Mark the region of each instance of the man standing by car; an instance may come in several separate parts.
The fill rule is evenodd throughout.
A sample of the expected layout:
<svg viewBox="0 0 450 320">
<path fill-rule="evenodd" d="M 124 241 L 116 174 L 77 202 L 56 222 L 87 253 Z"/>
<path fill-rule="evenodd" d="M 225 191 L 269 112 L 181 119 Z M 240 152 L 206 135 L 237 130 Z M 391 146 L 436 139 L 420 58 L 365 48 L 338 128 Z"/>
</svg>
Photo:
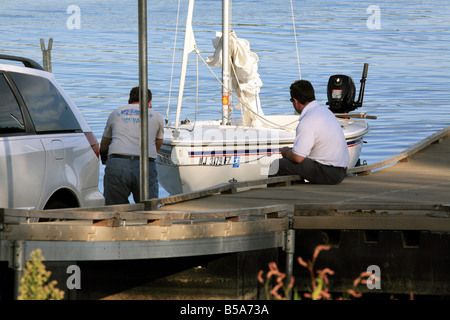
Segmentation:
<svg viewBox="0 0 450 320">
<path fill-rule="evenodd" d="M 140 163 L 139 159 L 140 151 L 140 129 L 139 106 L 139 87 L 134 87 L 130 92 L 128 104 L 113 111 L 110 115 L 107 121 L 102 138 L 100 148 L 102 163 L 106 165 L 104 179 L 104 193 L 106 205 L 129 203 L 128 198 L 131 192 L 133 194 L 133 198 L 136 203 L 140 201 Z M 163 117 L 158 113 L 151 109 L 152 94 L 148 89 L 148 105 L 149 109 L 148 116 L 148 130 L 149 180 L 149 198 L 157 198 L 159 188 L 155 160 L 163 141 L 164 125 Z"/>
<path fill-rule="evenodd" d="M 349 163 L 349 153 L 345 137 L 339 122 L 331 111 L 318 103 L 315 99 L 315 93 L 312 84 L 306 80 L 298 80 L 293 83 L 290 88 L 291 101 L 295 110 L 300 114 L 299 123 L 296 130 L 296 136 L 292 150 L 286 146 L 281 149 L 282 158 L 273 162 L 269 170 L 269 176 L 299 175 L 311 183 L 324 184 L 336 184 L 341 182 L 344 178 L 346 174 L 346 169 Z"/>
</svg>

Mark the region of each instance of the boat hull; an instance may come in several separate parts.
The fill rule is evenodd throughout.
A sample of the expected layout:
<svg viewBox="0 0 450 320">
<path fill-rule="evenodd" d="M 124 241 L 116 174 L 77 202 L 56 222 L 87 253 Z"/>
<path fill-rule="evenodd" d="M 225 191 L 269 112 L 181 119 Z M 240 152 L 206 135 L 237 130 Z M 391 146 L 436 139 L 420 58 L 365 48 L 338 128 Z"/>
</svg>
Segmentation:
<svg viewBox="0 0 450 320">
<path fill-rule="evenodd" d="M 273 161 L 281 157 L 280 149 L 285 146 L 292 147 L 295 137 L 295 129 L 298 119 L 298 115 L 281 117 L 277 116 L 270 120 L 279 122 L 282 128 L 247 128 L 237 124 L 229 126 L 222 126 L 217 123 L 207 121 L 179 128 L 180 135 L 174 139 L 172 129 L 167 127 L 164 140 L 158 156 L 157 165 L 159 181 L 165 190 L 171 194 L 176 194 L 192 192 L 230 182 L 253 180 L 267 178 L 270 165 Z M 368 126 L 365 121 L 340 119 L 346 137 L 350 158 L 350 167 L 356 166 L 362 149 L 363 137 L 368 131 Z"/>
</svg>

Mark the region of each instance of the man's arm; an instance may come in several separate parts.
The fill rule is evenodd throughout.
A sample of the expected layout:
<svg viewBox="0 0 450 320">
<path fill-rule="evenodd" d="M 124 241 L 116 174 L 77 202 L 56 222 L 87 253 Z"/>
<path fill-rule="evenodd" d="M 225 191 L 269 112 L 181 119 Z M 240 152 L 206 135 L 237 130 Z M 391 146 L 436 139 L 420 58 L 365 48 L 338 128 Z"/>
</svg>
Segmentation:
<svg viewBox="0 0 450 320">
<path fill-rule="evenodd" d="M 305 158 L 294 153 L 290 148 L 286 146 L 281 149 L 281 153 L 282 157 L 287 159 L 293 162 L 297 163 L 301 163 Z"/>
<path fill-rule="evenodd" d="M 163 139 L 155 139 L 155 144 L 157 153 L 159 153 L 160 149 L 160 148 L 162 145 Z"/>
<path fill-rule="evenodd" d="M 103 136 L 102 137 L 100 145 L 100 155 L 102 164 L 106 164 L 106 159 L 107 161 L 109 147 L 112 141 L 112 139 L 111 138 L 107 138 Z"/>
</svg>

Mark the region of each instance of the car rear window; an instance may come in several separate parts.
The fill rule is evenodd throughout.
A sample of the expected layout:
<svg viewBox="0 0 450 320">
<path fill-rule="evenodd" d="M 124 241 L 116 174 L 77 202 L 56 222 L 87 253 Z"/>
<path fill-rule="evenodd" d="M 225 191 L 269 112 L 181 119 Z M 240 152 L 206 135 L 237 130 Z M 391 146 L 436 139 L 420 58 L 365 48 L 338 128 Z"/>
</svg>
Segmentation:
<svg viewBox="0 0 450 320">
<path fill-rule="evenodd" d="M 72 132 L 81 132 L 81 128 L 69 105 L 54 85 L 48 79 L 32 75 L 10 72 L 10 74 L 22 97 L 26 105 L 35 127 L 37 133 Z"/>
<path fill-rule="evenodd" d="M 23 118 L 21 110 L 15 97 L 3 74 L 0 73 L 0 135 L 5 134 L 9 134 L 20 133 L 25 132 L 25 127 Z"/>
</svg>

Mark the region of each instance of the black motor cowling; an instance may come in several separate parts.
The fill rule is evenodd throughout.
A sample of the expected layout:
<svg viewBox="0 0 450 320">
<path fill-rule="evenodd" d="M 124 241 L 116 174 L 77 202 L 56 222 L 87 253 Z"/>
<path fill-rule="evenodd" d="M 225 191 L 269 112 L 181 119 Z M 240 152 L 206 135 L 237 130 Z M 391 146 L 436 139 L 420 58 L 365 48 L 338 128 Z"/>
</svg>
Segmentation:
<svg viewBox="0 0 450 320">
<path fill-rule="evenodd" d="M 344 75 L 334 75 L 329 78 L 327 90 L 328 101 L 329 109 L 334 113 L 347 113 L 356 109 L 362 106 L 365 85 L 365 81 L 367 76 L 368 63 L 365 63 L 362 77 L 361 82 L 361 86 L 358 101 L 354 101 L 356 93 L 355 85 L 351 77 Z"/>
</svg>

